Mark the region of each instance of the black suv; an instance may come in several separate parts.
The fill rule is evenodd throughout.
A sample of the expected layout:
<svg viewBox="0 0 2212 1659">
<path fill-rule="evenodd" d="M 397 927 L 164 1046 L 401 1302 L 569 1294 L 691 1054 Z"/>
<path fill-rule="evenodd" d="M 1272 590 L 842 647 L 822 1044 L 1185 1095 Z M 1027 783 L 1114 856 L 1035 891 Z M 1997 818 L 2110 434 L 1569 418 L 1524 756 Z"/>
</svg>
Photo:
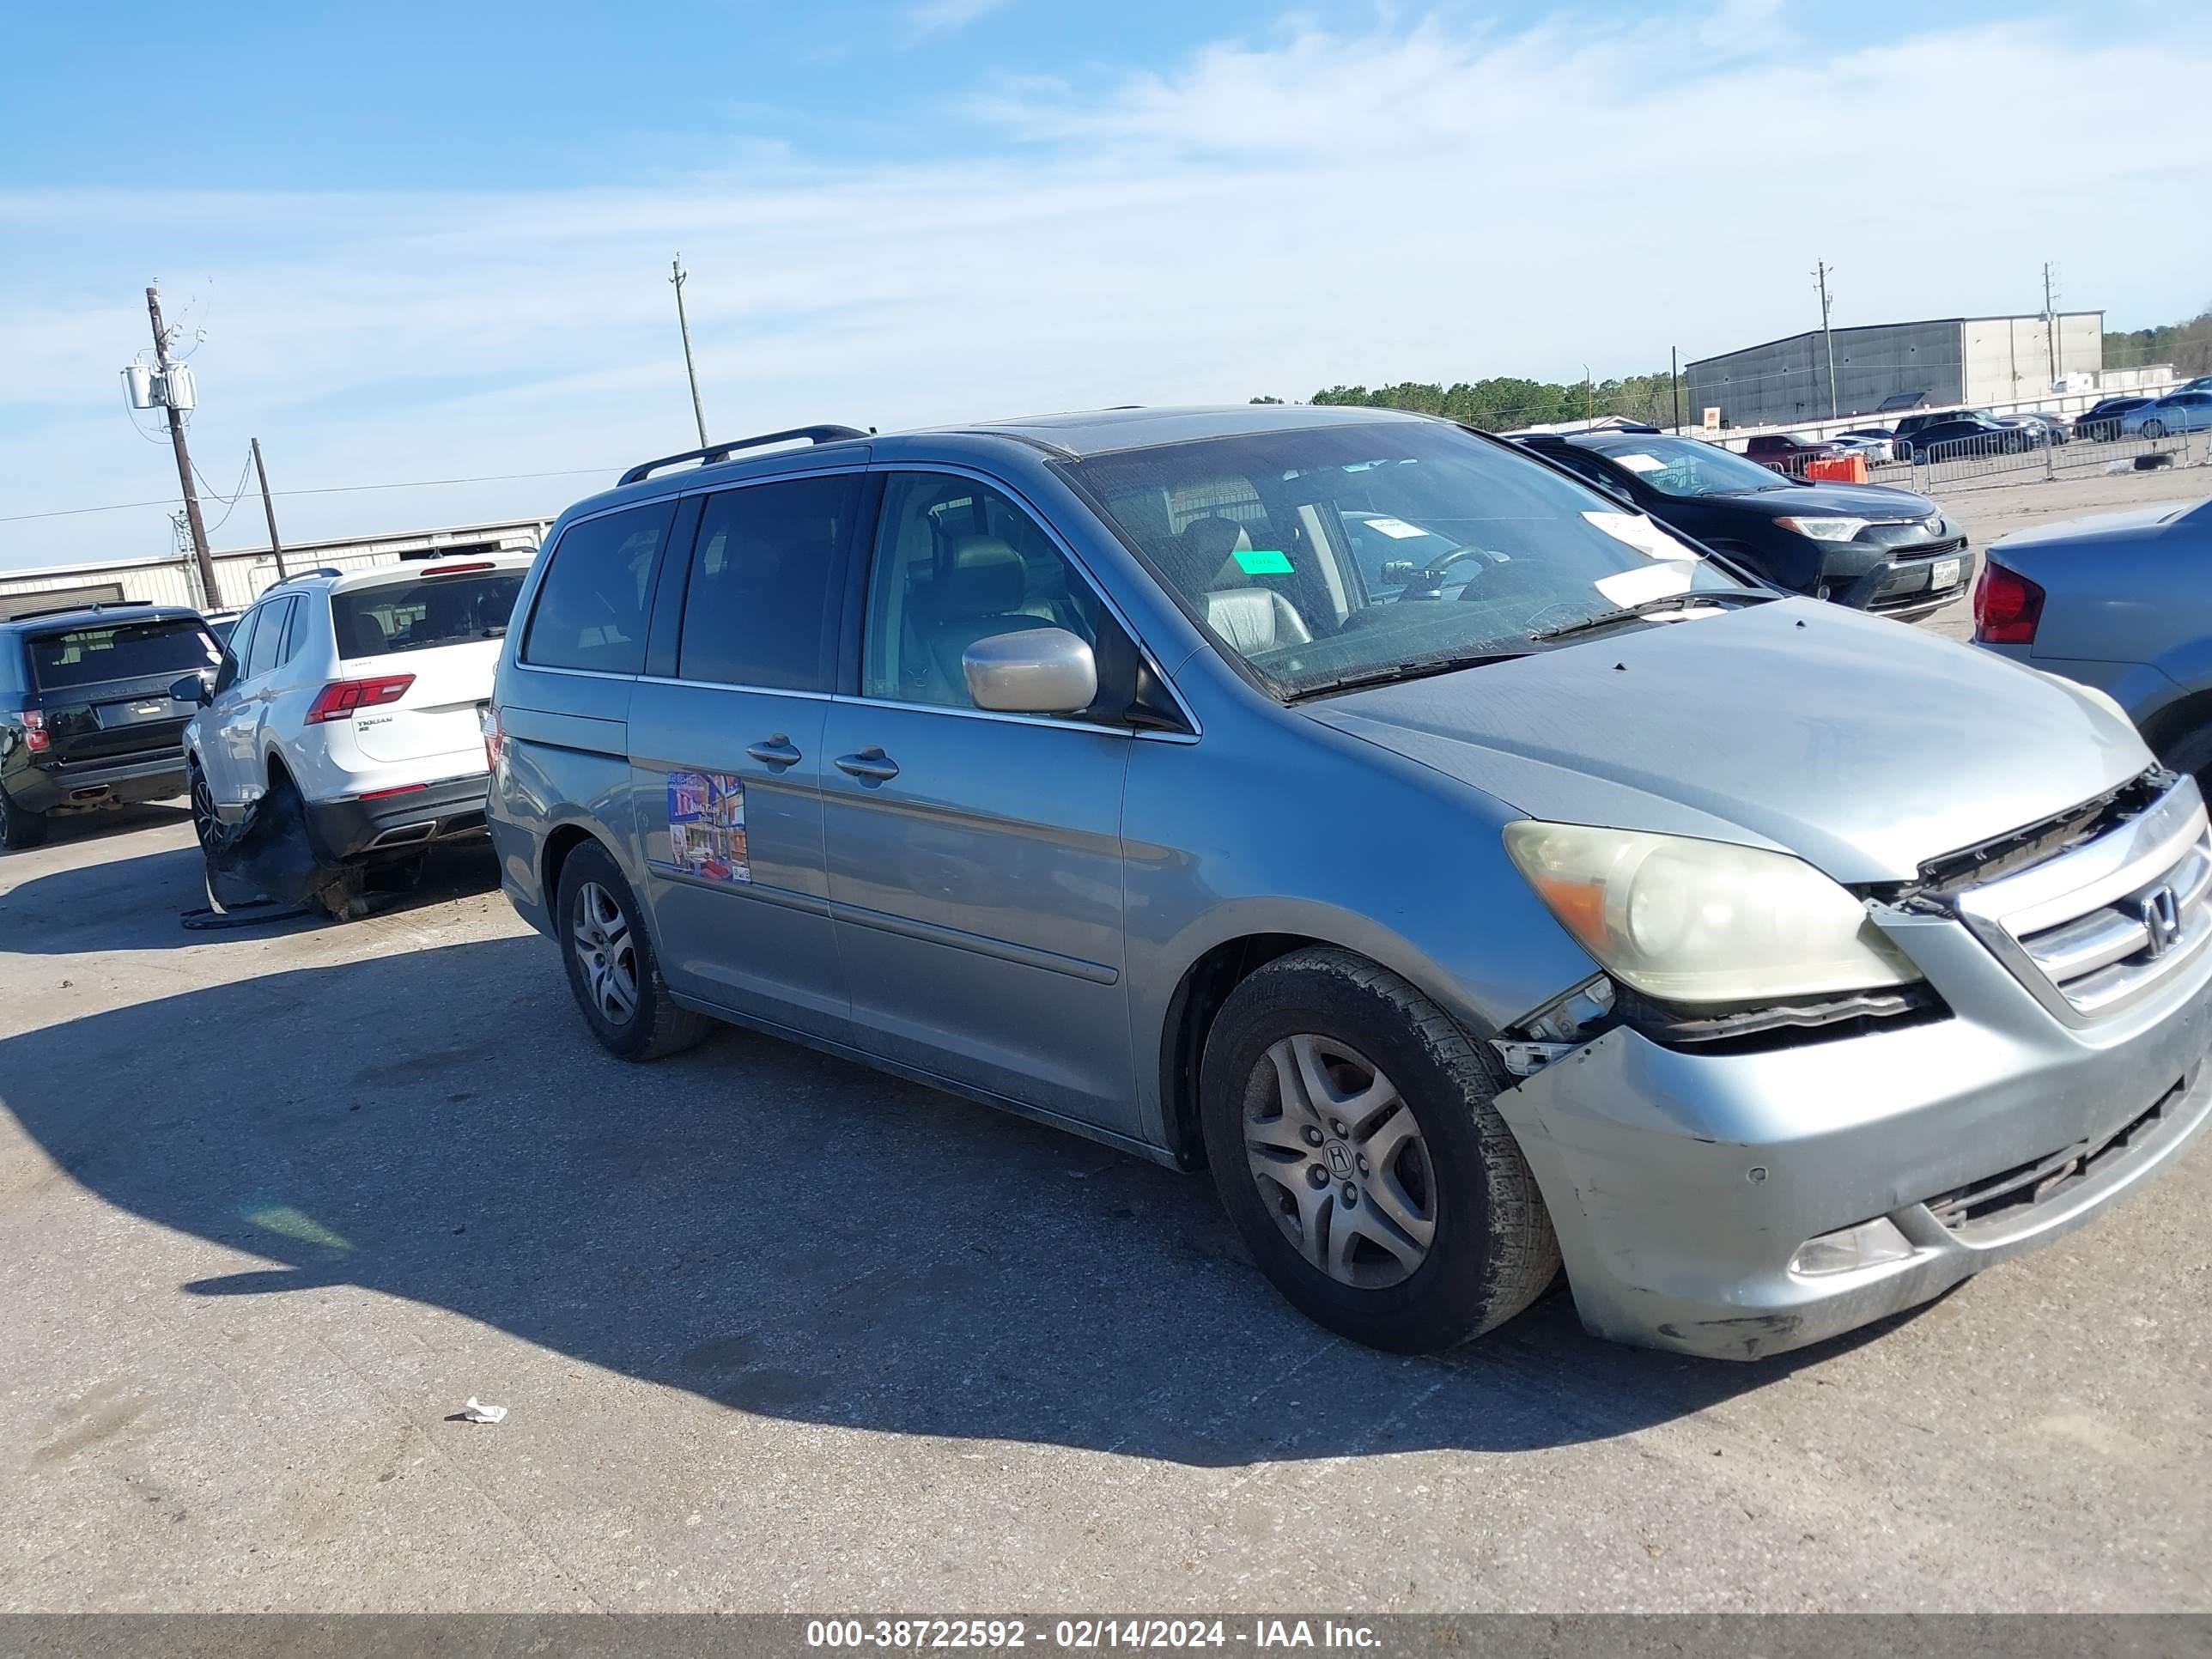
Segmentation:
<svg viewBox="0 0 2212 1659">
<path fill-rule="evenodd" d="M 1966 592 L 1976 571 L 1966 538 L 1924 495 L 1887 486 L 1814 483 L 1791 478 L 1711 443 L 1690 438 L 1586 435 L 1521 439 L 1534 452 L 1680 533 L 1744 565 L 1779 587 L 1908 621 L 1925 615 Z"/>
<path fill-rule="evenodd" d="M 25 848 L 45 840 L 50 814 L 179 797 L 187 792 L 181 738 L 194 707 L 173 700 L 168 688 L 183 674 L 214 669 L 221 655 L 201 616 L 192 610 L 139 603 L 107 604 L 19 615 L 0 622 L 0 848 Z"/>
</svg>

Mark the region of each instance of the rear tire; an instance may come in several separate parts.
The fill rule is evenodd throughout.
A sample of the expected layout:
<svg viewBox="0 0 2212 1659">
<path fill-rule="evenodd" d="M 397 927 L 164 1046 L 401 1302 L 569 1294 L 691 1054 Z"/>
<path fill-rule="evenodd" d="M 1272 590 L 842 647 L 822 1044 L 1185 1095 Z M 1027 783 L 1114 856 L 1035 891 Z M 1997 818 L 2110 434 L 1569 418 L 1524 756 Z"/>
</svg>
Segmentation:
<svg viewBox="0 0 2212 1659">
<path fill-rule="evenodd" d="M 1365 1345 L 1398 1352 L 1436 1352 L 1486 1333 L 1523 1310 L 1553 1282 L 1561 1265 L 1558 1243 L 1528 1164 L 1491 1099 L 1510 1082 L 1497 1061 L 1404 978 L 1341 949 L 1313 948 L 1288 954 L 1253 973 L 1230 994 L 1208 1037 L 1200 1079 L 1200 1122 L 1215 1185 L 1260 1269 L 1295 1306 L 1327 1328 Z"/>
<path fill-rule="evenodd" d="M 25 809 L 7 797 L 4 787 L 0 787 L 0 847 L 9 850 L 23 850 L 42 845 L 47 838 L 50 822 L 45 815 Z"/>
<path fill-rule="evenodd" d="M 2155 441 L 2166 435 L 2166 428 L 2160 421 L 2153 420 L 2146 422 L 2142 428 L 2142 435 L 2147 439 Z"/>
<path fill-rule="evenodd" d="M 712 1032 L 715 1021 L 676 1003 L 665 981 L 637 900 L 613 858 L 597 842 L 578 846 L 562 866 L 556 909 L 559 939 L 571 989 L 593 1034 L 610 1053 L 629 1061 L 657 1060 L 695 1046 Z"/>
</svg>

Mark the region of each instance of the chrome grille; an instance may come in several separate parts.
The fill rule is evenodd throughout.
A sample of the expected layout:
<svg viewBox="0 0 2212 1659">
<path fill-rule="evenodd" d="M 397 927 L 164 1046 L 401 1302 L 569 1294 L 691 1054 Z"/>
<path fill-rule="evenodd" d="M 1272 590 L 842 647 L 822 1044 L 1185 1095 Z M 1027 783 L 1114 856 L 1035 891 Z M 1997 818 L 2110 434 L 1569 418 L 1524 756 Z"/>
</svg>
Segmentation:
<svg viewBox="0 0 2212 1659">
<path fill-rule="evenodd" d="M 1959 893 L 1954 902 L 1961 919 L 2052 1012 L 2069 1024 L 2081 1024 L 2123 1008 L 2199 953 L 2212 935 L 2212 839 L 2196 784 L 2184 777 L 2144 811 L 2050 859 Z"/>
</svg>

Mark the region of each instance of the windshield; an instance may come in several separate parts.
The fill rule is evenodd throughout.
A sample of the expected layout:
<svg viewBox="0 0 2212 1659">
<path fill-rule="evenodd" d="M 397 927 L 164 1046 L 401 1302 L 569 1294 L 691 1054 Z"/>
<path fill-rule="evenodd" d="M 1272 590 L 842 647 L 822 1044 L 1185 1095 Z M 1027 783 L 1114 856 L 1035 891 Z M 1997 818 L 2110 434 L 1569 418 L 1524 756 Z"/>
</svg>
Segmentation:
<svg viewBox="0 0 2212 1659">
<path fill-rule="evenodd" d="M 1686 499 L 1791 488 L 1772 470 L 1717 446 L 1697 440 L 1662 438 L 1629 445 L 1607 445 L 1597 451 L 1617 465 L 1637 474 L 1643 483 L 1669 497 Z"/>
<path fill-rule="evenodd" d="M 1444 425 L 1407 422 L 1281 431 L 1098 455 L 1070 466 L 1121 533 L 1218 640 L 1285 696 L 1347 681 L 1437 669 L 1455 660 L 1547 648 L 1540 636 L 1573 623 L 1648 601 L 1693 592 L 1754 593 L 1659 526 L 1510 448 Z"/>
<path fill-rule="evenodd" d="M 186 672 L 214 666 L 221 654 L 198 618 L 173 618 L 70 630 L 32 638 L 30 648 L 34 679 L 39 688 L 50 690 L 129 679 L 173 678 Z"/>
<path fill-rule="evenodd" d="M 331 600 L 335 629 L 343 656 L 351 659 L 503 637 L 525 574 L 517 568 L 434 577 L 410 583 L 390 583 L 334 593 Z"/>
</svg>

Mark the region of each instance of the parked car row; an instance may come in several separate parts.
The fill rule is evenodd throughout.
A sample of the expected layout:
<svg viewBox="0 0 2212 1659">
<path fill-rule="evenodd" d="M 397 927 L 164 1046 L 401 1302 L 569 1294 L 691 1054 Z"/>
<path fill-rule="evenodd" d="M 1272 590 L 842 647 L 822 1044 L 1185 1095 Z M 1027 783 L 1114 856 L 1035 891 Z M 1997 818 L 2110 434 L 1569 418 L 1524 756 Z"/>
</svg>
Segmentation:
<svg viewBox="0 0 2212 1659">
<path fill-rule="evenodd" d="M 319 569 L 270 586 L 216 635 L 207 619 L 185 608 L 120 604 L 20 617 L 0 627 L 0 844 L 17 848 L 42 842 L 55 814 L 187 796 L 202 848 L 210 848 L 273 791 L 296 799 L 319 862 L 354 875 L 380 857 L 483 831 L 485 763 L 479 717 L 489 697 L 493 663 L 530 556 L 505 554 L 442 563 L 407 563 L 349 574 Z"/>
<path fill-rule="evenodd" d="M 1507 1321 L 1564 1273 L 1585 1324 L 1607 1337 L 1741 1360 L 1797 1347 L 1929 1300 L 1983 1267 L 2066 1234 L 2171 1162 L 2212 1117 L 2212 838 L 2197 782 L 2164 769 L 2106 694 L 1853 611 L 1909 614 L 1966 580 L 1972 558 L 1933 501 L 1900 491 L 1793 482 L 1713 446 L 1646 433 L 1504 441 L 1427 417 L 1363 408 L 1242 406 L 1072 415 L 887 436 L 817 426 L 649 461 L 560 517 L 538 556 L 299 577 L 260 596 L 218 654 L 195 617 L 179 619 L 197 661 L 158 700 L 95 666 L 84 682 L 159 706 L 207 837 L 289 793 L 334 857 L 487 827 L 507 897 L 556 948 L 585 1028 L 612 1055 L 650 1061 L 733 1021 L 1210 1176 L 1252 1259 L 1291 1303 L 1335 1333 L 1395 1351 L 1446 1347 Z M 28 647 L 72 666 L 110 643 Z M 128 625 L 62 617 L 40 640 Z"/>
<path fill-rule="evenodd" d="M 1693 439 L 1594 434 L 1568 437 L 1531 437 L 1520 441 L 1545 459 L 1708 549 L 1736 561 L 1780 589 L 1908 620 L 1917 619 L 1965 595 L 1974 575 L 1975 560 L 1966 537 L 1927 496 L 1885 486 L 1809 483 L 1784 475 L 1713 444 Z"/>
</svg>

